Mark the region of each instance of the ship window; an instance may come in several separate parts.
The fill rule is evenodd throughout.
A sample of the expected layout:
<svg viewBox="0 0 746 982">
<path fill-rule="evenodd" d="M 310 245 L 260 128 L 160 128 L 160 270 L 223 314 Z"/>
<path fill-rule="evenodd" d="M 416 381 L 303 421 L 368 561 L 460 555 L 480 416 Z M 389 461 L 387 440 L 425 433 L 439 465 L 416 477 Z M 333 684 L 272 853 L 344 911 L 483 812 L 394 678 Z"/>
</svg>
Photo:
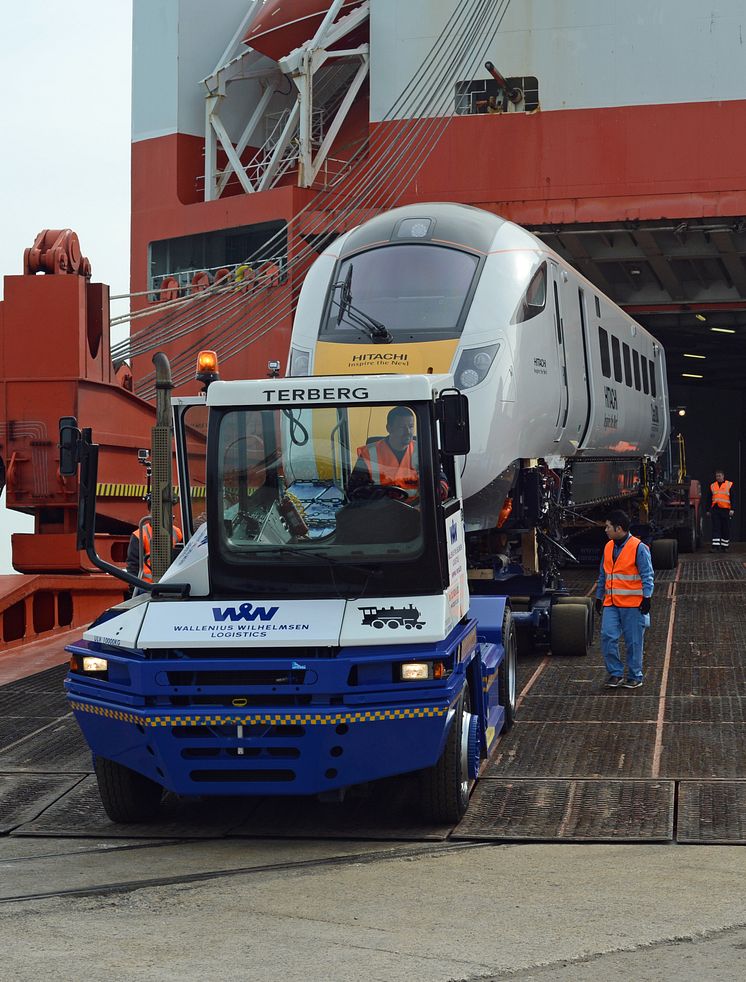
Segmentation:
<svg viewBox="0 0 746 982">
<path fill-rule="evenodd" d="M 641 362 L 642 382 L 644 394 L 649 394 L 648 365 L 647 360 L 644 356 L 640 358 Z"/>
<path fill-rule="evenodd" d="M 640 367 L 638 351 L 632 350 L 634 374 L 635 390 L 640 391 L 641 390 Z"/>
<path fill-rule="evenodd" d="M 615 381 L 622 382 L 622 367 L 620 343 L 616 336 L 612 335 L 611 340 Z"/>
<path fill-rule="evenodd" d="M 625 379 L 626 386 L 632 387 L 632 378 L 631 355 L 629 345 L 623 342 L 623 356 Z"/>
<path fill-rule="evenodd" d="M 649 362 L 650 388 L 653 398 L 657 396 L 657 386 L 656 382 L 655 365 L 651 359 Z"/>
<path fill-rule="evenodd" d="M 601 366 L 604 377 L 611 378 L 611 366 L 609 350 L 608 334 L 603 328 L 599 326 L 599 341 L 601 360 Z"/>
</svg>

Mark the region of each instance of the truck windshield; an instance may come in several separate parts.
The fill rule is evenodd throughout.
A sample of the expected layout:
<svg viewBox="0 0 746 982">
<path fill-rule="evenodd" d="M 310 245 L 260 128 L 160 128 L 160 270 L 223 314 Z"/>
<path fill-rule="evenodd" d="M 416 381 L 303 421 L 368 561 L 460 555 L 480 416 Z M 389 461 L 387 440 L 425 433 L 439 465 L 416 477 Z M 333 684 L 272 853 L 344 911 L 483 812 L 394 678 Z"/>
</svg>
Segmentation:
<svg viewBox="0 0 746 982">
<path fill-rule="evenodd" d="M 411 559 L 423 549 L 423 507 L 429 507 L 433 495 L 421 494 L 421 474 L 432 474 L 432 464 L 424 469 L 417 431 L 430 429 L 408 405 L 365 406 L 347 407 L 232 409 L 221 414 L 218 433 L 217 488 L 221 548 L 234 560 L 268 563 L 268 557 L 291 563 L 329 564 Z"/>
<path fill-rule="evenodd" d="M 348 281 L 351 304 L 369 318 L 385 326 L 393 340 L 400 342 L 455 338 L 460 336 L 466 316 L 479 263 L 477 256 L 456 249 L 428 244 L 391 244 L 359 253 L 340 262 L 321 335 L 324 340 L 360 343 L 361 329 L 349 315 L 349 307 L 342 302 L 343 287 Z"/>
</svg>

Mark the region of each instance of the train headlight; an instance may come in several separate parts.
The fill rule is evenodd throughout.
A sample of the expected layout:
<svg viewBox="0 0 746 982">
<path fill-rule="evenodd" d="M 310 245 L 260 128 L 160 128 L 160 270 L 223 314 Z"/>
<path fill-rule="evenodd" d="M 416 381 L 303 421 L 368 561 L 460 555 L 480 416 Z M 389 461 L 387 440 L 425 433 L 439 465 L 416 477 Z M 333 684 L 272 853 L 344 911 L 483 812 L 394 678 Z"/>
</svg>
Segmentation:
<svg viewBox="0 0 746 982">
<path fill-rule="evenodd" d="M 310 360 L 310 353 L 306 351 L 296 348 L 291 348 L 290 356 L 289 375 L 299 377 L 308 375 Z"/>
<path fill-rule="evenodd" d="M 455 372 L 456 386 L 462 390 L 474 387 L 485 379 L 500 349 L 500 343 L 497 344 L 464 350 L 461 355 Z"/>
<path fill-rule="evenodd" d="M 478 384 L 480 380 L 479 373 L 474 369 L 467 369 L 467 370 L 460 372 L 457 377 L 457 386 L 462 389 L 470 388 Z"/>
</svg>

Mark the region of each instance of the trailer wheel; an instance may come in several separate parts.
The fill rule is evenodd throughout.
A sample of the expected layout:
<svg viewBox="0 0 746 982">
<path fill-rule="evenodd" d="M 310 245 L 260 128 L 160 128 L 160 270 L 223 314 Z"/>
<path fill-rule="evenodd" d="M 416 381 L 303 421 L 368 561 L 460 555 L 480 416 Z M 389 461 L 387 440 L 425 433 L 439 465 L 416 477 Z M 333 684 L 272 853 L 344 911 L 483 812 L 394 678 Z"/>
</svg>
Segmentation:
<svg viewBox="0 0 746 982">
<path fill-rule="evenodd" d="M 471 721 L 468 685 L 456 704 L 455 712 L 441 757 L 433 767 L 425 769 L 421 774 L 422 784 L 422 809 L 425 820 L 429 822 L 455 824 L 463 817 L 469 802 L 469 752 Z"/>
<path fill-rule="evenodd" d="M 690 509 L 688 526 L 677 529 L 676 539 L 678 547 L 678 551 L 682 553 L 692 553 L 697 550 L 698 542 L 698 536 L 694 508 Z"/>
<path fill-rule="evenodd" d="M 588 654 L 590 633 L 590 622 L 589 609 L 585 603 L 564 603 L 553 605 L 551 611 L 550 634 L 550 647 L 553 654 L 561 656 L 584 656 Z"/>
<path fill-rule="evenodd" d="M 581 604 L 587 607 L 588 613 L 588 644 L 592 646 L 595 636 L 595 619 L 596 621 L 594 599 L 586 596 L 581 597 L 577 596 L 569 596 L 565 597 L 559 597 L 555 599 L 555 604 Z"/>
<path fill-rule="evenodd" d="M 509 731 L 515 721 L 516 709 L 516 689 L 518 644 L 516 626 L 512 619 L 510 610 L 506 609 L 503 624 L 503 631 L 502 635 L 505 652 L 504 657 L 498 669 L 498 689 L 501 704 L 504 710 L 504 719 L 503 732 Z"/>
<path fill-rule="evenodd" d="M 674 569 L 678 561 L 678 545 L 676 539 L 657 539 L 650 546 L 652 563 L 654 569 Z"/>
<path fill-rule="evenodd" d="M 153 818 L 158 810 L 164 789 L 160 785 L 146 777 L 116 762 L 97 756 L 95 762 L 95 771 L 102 803 L 107 815 L 112 821 L 125 824 L 143 822 Z"/>
</svg>

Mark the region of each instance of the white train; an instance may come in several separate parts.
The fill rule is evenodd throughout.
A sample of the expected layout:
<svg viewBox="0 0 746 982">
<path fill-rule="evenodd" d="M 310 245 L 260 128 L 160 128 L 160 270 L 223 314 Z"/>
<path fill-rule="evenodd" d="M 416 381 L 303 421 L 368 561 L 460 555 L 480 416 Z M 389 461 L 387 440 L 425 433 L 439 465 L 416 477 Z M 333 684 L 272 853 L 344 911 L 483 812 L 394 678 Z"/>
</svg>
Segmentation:
<svg viewBox="0 0 746 982">
<path fill-rule="evenodd" d="M 658 341 L 533 234 L 488 212 L 456 203 L 412 204 L 381 215 L 339 237 L 318 257 L 304 282 L 294 322 L 289 375 L 451 372 L 469 398 L 472 448 L 462 476 L 467 519 L 471 529 L 492 527 L 521 460 L 536 458 L 657 457 L 669 438 L 669 417 L 665 354 Z"/>
</svg>

